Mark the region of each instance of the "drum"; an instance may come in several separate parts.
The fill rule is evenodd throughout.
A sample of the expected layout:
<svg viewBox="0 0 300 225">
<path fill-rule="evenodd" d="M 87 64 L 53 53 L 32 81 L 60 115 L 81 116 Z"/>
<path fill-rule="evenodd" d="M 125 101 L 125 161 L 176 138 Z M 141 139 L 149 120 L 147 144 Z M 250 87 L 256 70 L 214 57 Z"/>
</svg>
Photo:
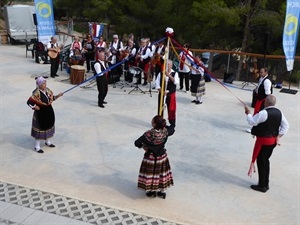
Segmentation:
<svg viewBox="0 0 300 225">
<path fill-rule="evenodd" d="M 136 78 L 137 75 L 141 73 L 142 70 L 138 67 L 136 67 L 132 66 L 128 68 L 128 71 L 131 75 L 132 73 Z"/>
<path fill-rule="evenodd" d="M 78 84 L 82 83 L 85 79 L 85 67 L 80 65 L 73 65 L 71 66 L 70 83 L 73 84 Z"/>
</svg>

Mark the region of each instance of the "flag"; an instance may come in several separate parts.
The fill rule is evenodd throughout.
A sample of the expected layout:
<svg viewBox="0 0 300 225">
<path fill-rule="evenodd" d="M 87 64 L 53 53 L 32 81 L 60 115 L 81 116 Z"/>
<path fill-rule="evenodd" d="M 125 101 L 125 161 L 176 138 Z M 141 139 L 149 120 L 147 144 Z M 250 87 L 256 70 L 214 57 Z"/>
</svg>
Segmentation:
<svg viewBox="0 0 300 225">
<path fill-rule="evenodd" d="M 51 38 L 51 37 L 55 35 L 55 27 L 54 16 L 53 5 L 52 0 L 35 0 L 34 3 L 35 3 L 35 7 L 37 22 L 37 26 L 38 40 L 43 43 L 45 44 L 49 42 Z"/>
<path fill-rule="evenodd" d="M 105 25 L 101 24 L 100 25 L 95 23 L 92 25 L 92 34 L 93 38 L 100 38 L 98 37 L 102 36 L 104 26 Z"/>
<path fill-rule="evenodd" d="M 300 4 L 300 0 L 287 0 L 286 13 L 283 35 L 283 48 L 286 59 L 287 71 L 292 71 L 294 66 L 294 61 L 296 50 L 298 37 L 299 27 Z"/>
</svg>

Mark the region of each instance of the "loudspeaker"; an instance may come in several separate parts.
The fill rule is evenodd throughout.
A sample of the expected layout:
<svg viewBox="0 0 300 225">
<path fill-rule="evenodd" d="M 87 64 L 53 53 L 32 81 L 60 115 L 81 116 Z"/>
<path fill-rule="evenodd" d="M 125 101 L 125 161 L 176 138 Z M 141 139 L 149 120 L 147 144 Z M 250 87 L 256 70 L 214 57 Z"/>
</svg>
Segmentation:
<svg viewBox="0 0 300 225">
<path fill-rule="evenodd" d="M 37 25 L 37 20 L 36 13 L 33 13 L 33 17 L 34 25 Z"/>
<path fill-rule="evenodd" d="M 232 83 L 235 79 L 235 75 L 234 77 L 233 73 L 224 73 L 224 77 L 223 81 L 224 83 L 228 83 L 232 84 Z"/>
</svg>

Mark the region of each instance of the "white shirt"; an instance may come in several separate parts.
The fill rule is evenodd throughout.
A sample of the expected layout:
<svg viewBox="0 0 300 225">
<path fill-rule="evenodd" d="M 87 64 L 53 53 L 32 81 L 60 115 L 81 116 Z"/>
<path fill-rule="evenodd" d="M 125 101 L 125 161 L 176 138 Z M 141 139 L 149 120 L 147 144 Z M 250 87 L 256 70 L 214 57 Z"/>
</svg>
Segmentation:
<svg viewBox="0 0 300 225">
<path fill-rule="evenodd" d="M 156 89 L 160 89 L 161 88 L 160 85 L 161 73 L 159 73 L 156 79 L 155 83 L 155 87 Z M 175 72 L 174 78 L 174 84 L 177 85 L 179 84 L 179 77 L 177 71 L 176 73 L 172 68 L 171 73 L 174 72 Z M 165 81 L 167 85 L 169 78 L 169 77 L 165 76 Z"/>
<path fill-rule="evenodd" d="M 100 48 L 106 48 L 106 42 L 104 41 L 100 42 L 98 42 L 97 47 Z"/>
<path fill-rule="evenodd" d="M 141 61 L 148 58 L 149 57 L 151 57 L 151 51 L 149 47 L 147 46 L 146 46 L 142 48 L 141 49 L 140 53 L 142 54 L 141 56 Z M 143 52 L 146 47 L 147 49 L 144 55 L 141 53 L 143 53 Z"/>
<path fill-rule="evenodd" d="M 251 114 L 247 114 L 247 120 L 248 124 L 252 126 L 256 126 L 261 123 L 265 122 L 268 118 L 268 114 L 266 110 L 264 109 L 271 108 L 276 108 L 273 106 L 269 106 L 262 110 L 258 113 L 253 116 Z M 287 133 L 289 128 L 289 124 L 282 112 L 281 111 L 282 116 L 281 125 L 280 123 L 279 131 L 279 135 L 283 135 Z"/>
<path fill-rule="evenodd" d="M 106 67 L 104 62 L 99 60 L 98 61 L 99 63 L 95 63 L 94 66 L 95 72 L 96 70 L 96 75 L 100 76 L 99 77 L 103 75 L 105 74 L 101 72 L 104 72 L 102 71 L 100 63 L 103 64 L 102 65 L 105 69 L 106 71 Z M 102 73 L 101 75 L 99 74 Z"/>
<path fill-rule="evenodd" d="M 204 69 L 200 66 L 198 64 L 194 63 L 193 67 L 192 65 L 191 73 L 192 75 L 196 75 L 200 74 L 202 77 L 204 74 Z M 202 65 L 203 65 L 203 63 L 199 63 Z"/>
<path fill-rule="evenodd" d="M 265 94 L 267 95 L 271 94 L 271 88 L 272 84 L 270 80 L 268 79 L 266 79 L 263 84 L 264 86 Z M 258 93 L 258 89 L 259 87 L 262 83 L 262 81 L 269 75 L 264 76 L 266 77 L 260 77 L 257 88 L 256 89 L 256 93 Z"/>
<path fill-rule="evenodd" d="M 120 41 L 119 50 L 118 48 L 118 44 L 119 40 L 116 42 L 112 42 L 111 47 L 112 47 L 116 50 L 118 51 L 123 50 L 123 45 L 122 41 Z"/>
<path fill-rule="evenodd" d="M 47 49 L 52 48 L 52 43 L 54 45 L 53 48 L 58 47 L 58 43 L 56 42 L 57 43 L 48 42 L 47 47 Z"/>
<path fill-rule="evenodd" d="M 184 63 L 183 68 L 181 71 L 180 66 L 181 61 L 179 61 L 179 66 L 178 68 L 179 72 L 183 72 L 186 73 L 190 72 L 190 70 L 189 66 L 191 66 L 191 61 L 193 61 L 189 55 L 191 55 L 192 57 L 193 55 L 191 51 L 189 51 L 188 50 L 189 56 L 188 54 L 185 54 L 185 59 Z M 180 54 L 180 60 L 181 58 L 184 53 L 183 50 Z"/>
</svg>

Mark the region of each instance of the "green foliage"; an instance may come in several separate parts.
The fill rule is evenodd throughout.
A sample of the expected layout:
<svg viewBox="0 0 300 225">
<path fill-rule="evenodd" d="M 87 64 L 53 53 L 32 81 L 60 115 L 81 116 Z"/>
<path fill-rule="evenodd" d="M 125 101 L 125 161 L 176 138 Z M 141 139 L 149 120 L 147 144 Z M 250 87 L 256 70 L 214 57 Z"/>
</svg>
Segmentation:
<svg viewBox="0 0 300 225">
<path fill-rule="evenodd" d="M 108 23 L 110 32 L 109 37 L 115 32 L 122 36 L 130 33 L 134 33 L 136 38 L 149 37 L 153 40 L 157 40 L 164 36 L 165 27 L 172 27 L 175 32 L 175 38 L 181 43 L 188 43 L 195 48 L 207 48 L 230 49 L 243 46 L 245 51 L 262 53 L 263 49 L 263 38 L 266 31 L 270 32 L 269 47 L 268 53 L 278 53 L 282 48 L 282 33 L 285 14 L 285 2 L 280 0 L 189 0 L 88 0 L 54 0 L 54 7 L 66 10 L 68 16 L 85 21 L 103 22 Z"/>
</svg>

